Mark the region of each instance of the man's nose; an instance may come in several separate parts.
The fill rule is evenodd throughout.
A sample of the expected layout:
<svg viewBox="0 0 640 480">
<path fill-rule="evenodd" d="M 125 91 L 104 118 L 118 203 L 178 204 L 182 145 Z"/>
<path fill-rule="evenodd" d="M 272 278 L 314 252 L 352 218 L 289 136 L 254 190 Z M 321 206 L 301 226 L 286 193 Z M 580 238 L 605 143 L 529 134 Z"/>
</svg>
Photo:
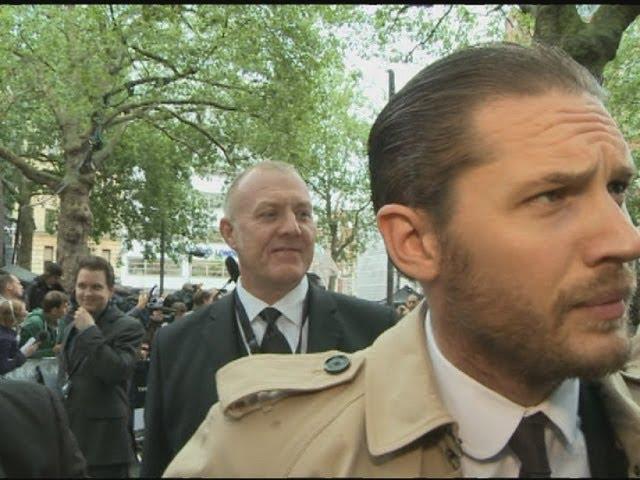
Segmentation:
<svg viewBox="0 0 640 480">
<path fill-rule="evenodd" d="M 294 211 L 289 211 L 284 214 L 280 227 L 280 231 L 283 233 L 297 235 L 301 233 L 301 229 L 296 215 Z"/>
<path fill-rule="evenodd" d="M 593 228 L 593 234 L 585 251 L 585 260 L 588 266 L 594 266 L 602 262 L 611 261 L 623 263 L 632 261 L 640 257 L 640 232 L 633 224 L 625 207 L 618 205 L 608 193 L 606 201 L 601 201 L 588 212 L 585 219 Z"/>
</svg>

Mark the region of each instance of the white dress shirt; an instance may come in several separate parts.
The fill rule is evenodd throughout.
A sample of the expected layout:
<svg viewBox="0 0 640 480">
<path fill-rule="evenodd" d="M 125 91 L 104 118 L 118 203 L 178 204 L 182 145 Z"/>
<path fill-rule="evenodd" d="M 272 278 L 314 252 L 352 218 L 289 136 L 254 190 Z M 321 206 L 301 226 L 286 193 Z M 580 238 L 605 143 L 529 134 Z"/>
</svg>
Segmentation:
<svg viewBox="0 0 640 480">
<path fill-rule="evenodd" d="M 304 275 L 300 283 L 274 304 L 270 305 L 251 294 L 242 286 L 242 278 L 238 278 L 237 287 L 238 296 L 246 312 L 258 344 L 260 345 L 267 327 L 267 323 L 259 315 L 262 310 L 268 307 L 273 307 L 281 312 L 281 316 L 277 319 L 276 324 L 289 343 L 292 352 L 296 352 L 299 340 L 301 344 L 300 353 L 306 353 L 308 340 L 308 320 L 303 324 L 303 313 L 305 301 L 309 287 L 307 276 Z M 251 354 L 248 344 L 238 318 L 236 318 L 245 348 Z"/>
<path fill-rule="evenodd" d="M 568 379 L 561 383 L 545 401 L 533 407 L 524 407 L 491 390 L 464 373 L 447 360 L 437 346 L 432 329 L 429 309 L 425 320 L 427 348 L 444 405 L 459 425 L 459 436 L 463 453 L 461 465 L 464 477 L 519 477 L 520 462 L 507 444 L 522 418 L 543 411 L 552 422 L 545 427 L 545 441 L 552 477 L 590 477 L 590 471 L 584 436 L 580 428 L 578 410 L 579 382 L 576 378 Z"/>
</svg>

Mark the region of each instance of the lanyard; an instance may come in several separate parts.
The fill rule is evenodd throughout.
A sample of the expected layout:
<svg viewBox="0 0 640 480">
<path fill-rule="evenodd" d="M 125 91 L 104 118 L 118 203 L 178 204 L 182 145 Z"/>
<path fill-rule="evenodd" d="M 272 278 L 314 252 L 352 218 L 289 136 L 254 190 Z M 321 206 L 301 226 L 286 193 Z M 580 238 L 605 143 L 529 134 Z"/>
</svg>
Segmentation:
<svg viewBox="0 0 640 480">
<path fill-rule="evenodd" d="M 233 297 L 234 309 L 238 318 L 246 341 L 249 347 L 249 353 L 252 354 L 262 353 L 260 346 L 259 346 L 246 311 L 238 295 L 236 287 L 233 293 Z M 302 321 L 300 328 L 297 348 L 296 348 L 295 353 L 301 353 L 302 333 L 308 316 L 310 300 L 310 289 L 309 287 L 304 302 L 302 316 Z"/>
</svg>

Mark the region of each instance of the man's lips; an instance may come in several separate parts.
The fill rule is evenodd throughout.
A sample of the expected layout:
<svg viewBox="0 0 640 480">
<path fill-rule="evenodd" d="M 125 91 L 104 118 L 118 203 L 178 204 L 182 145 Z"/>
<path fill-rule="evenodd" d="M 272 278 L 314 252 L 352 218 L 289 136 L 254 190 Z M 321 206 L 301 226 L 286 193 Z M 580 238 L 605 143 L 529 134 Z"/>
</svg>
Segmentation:
<svg viewBox="0 0 640 480">
<path fill-rule="evenodd" d="M 285 252 L 301 252 L 301 250 L 300 248 L 292 247 L 278 247 L 271 249 L 272 253 Z"/>
<path fill-rule="evenodd" d="M 585 312 L 602 320 L 614 320 L 620 318 L 625 313 L 625 302 L 629 297 L 630 289 L 622 289 L 611 291 L 593 295 L 588 299 L 575 305 L 575 309 Z"/>
</svg>

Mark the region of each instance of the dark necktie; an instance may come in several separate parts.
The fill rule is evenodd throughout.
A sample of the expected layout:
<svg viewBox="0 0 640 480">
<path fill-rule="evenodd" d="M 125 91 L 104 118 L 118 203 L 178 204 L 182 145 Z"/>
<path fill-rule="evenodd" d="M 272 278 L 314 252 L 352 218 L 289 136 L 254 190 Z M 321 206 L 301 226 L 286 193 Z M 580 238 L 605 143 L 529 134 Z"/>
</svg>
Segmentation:
<svg viewBox="0 0 640 480">
<path fill-rule="evenodd" d="M 522 419 L 522 420 L 509 441 L 509 445 L 521 462 L 519 478 L 549 478 L 551 474 L 546 449 L 544 438 L 544 428 L 548 421 L 544 413 L 540 412 Z"/>
<path fill-rule="evenodd" d="M 281 331 L 277 327 L 276 322 L 281 314 L 276 308 L 268 307 L 261 311 L 259 315 L 268 324 L 261 344 L 261 349 L 262 353 L 291 353 L 291 349 L 287 340 Z"/>
</svg>

